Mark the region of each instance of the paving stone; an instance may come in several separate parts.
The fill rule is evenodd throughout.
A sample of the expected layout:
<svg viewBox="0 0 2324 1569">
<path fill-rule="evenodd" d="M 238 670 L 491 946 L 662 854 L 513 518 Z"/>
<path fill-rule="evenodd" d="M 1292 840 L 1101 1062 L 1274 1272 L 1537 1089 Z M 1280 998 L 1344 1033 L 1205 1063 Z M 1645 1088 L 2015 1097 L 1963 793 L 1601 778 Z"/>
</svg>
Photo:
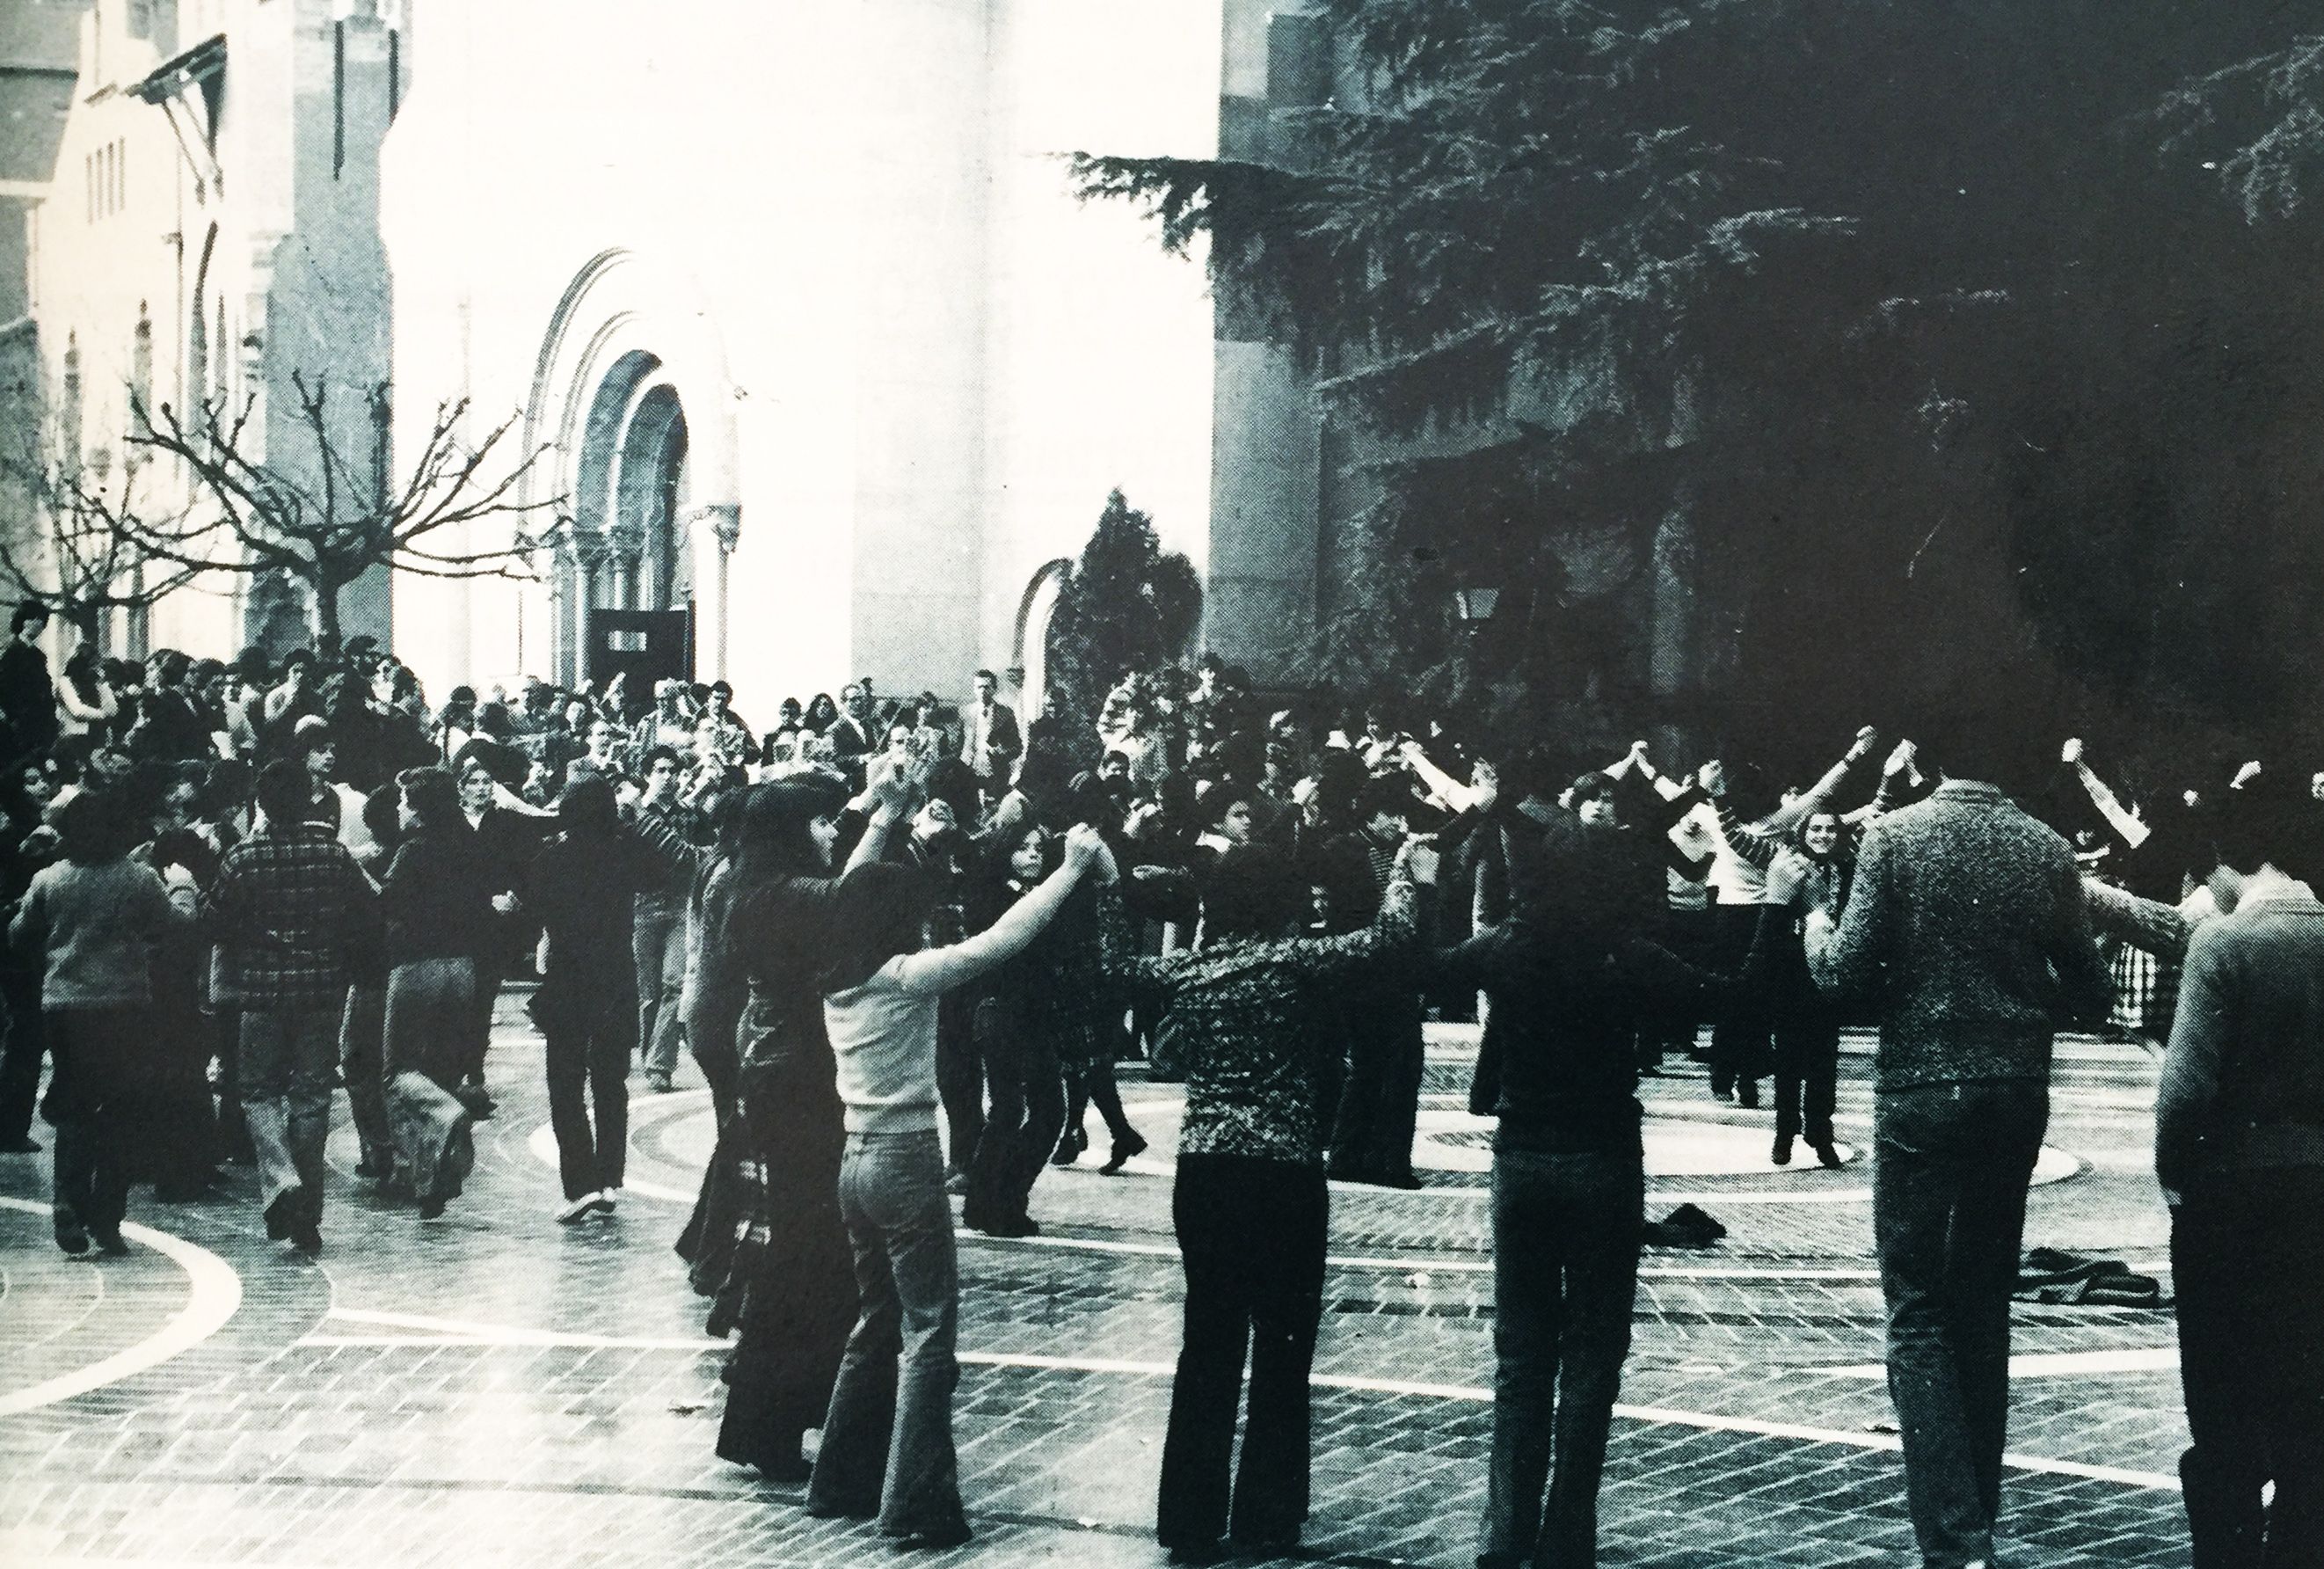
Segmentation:
<svg viewBox="0 0 2324 1569">
<path fill-rule="evenodd" d="M 506 997 L 491 1060 L 502 1114 L 479 1129 L 476 1174 L 447 1216 L 428 1223 L 355 1181 L 342 1103 L 322 1259 L 308 1263 L 263 1238 L 246 1169 L 215 1201 L 161 1207 L 139 1192 L 131 1219 L 214 1253 L 240 1280 L 239 1309 L 201 1343 L 79 1396 L 0 1417 L 0 1563 L 311 1565 L 847 1564 L 888 1555 L 867 1527 L 807 1519 L 796 1489 L 770 1486 L 714 1458 L 722 1350 L 701 1343 L 702 1309 L 669 1251 L 708 1144 L 706 1095 L 636 1096 L 632 1189 L 616 1217 L 575 1229 L 555 1225 L 556 1180 L 533 1147 L 545 1116 L 540 1048 Z M 1768 1202 L 1867 1187 L 1862 1163 L 1840 1172 L 1750 1170 L 1650 1180 L 1649 1209 L 1692 1196 L 1730 1228 L 1716 1250 L 1648 1252 L 1623 1396 L 1627 1408 L 1687 1415 L 1617 1420 L 1602 1505 L 1603 1563 L 1729 1569 L 1904 1564 L 1913 1552 L 1884 1381 L 1845 1371 L 1879 1362 L 1883 1316 L 1865 1202 Z M 963 1241 L 963 1376 L 956 1404 L 963 1482 L 979 1538 L 937 1563 L 1148 1565 L 1160 1561 L 1149 1528 L 1181 1302 L 1165 1173 L 1082 1168 L 1046 1173 L 1033 1198 L 1041 1242 Z M 1315 1394 L 1312 1547 L 1345 1565 L 1469 1564 L 1491 1432 L 1492 1290 L 1480 1175 L 1436 1170 L 1420 1193 L 1336 1186 Z M 43 1212 L 0 1206 L 0 1398 L 133 1351 L 196 1306 L 189 1275 L 150 1247 L 106 1264 L 68 1261 L 49 1244 Z M 2153 1068 L 2143 1054 L 2088 1043 L 2062 1051 L 2050 1140 L 2084 1163 L 2074 1177 L 2035 1190 L 2027 1241 L 2161 1263 L 2168 1223 L 2146 1172 Z M 2186 1440 L 2172 1369 L 2021 1379 L 2013 1407 L 2013 1454 L 2166 1476 Z M 2178 1563 L 2186 1547 L 2177 1496 L 2157 1486 L 2016 1469 L 2005 1488 L 2011 1563 L 2055 1569 Z M 2019 1353 L 2169 1350 L 2169 1314 L 2026 1306 L 2016 1314 Z M 1657 1127 L 1728 1142 L 1765 1131 L 1764 1117 L 1711 1102 L 1700 1073 L 1677 1063 L 1644 1092 Z M 1125 1096 L 1166 1170 L 1180 1092 L 1125 1072 Z M 1425 1087 L 1436 1111 L 1458 1107 L 1472 1053 L 1462 1031 L 1435 1030 Z M 1843 1140 L 1869 1128 L 1864 1042 L 1849 1040 L 1840 1109 Z M 0 1198 L 44 1202 L 47 1171 L 39 1159 L 0 1158 Z M 1752 1424 L 1815 1429 L 1821 1441 L 1752 1431 Z M 993 1365 L 1010 1355 L 1107 1366 Z"/>
</svg>

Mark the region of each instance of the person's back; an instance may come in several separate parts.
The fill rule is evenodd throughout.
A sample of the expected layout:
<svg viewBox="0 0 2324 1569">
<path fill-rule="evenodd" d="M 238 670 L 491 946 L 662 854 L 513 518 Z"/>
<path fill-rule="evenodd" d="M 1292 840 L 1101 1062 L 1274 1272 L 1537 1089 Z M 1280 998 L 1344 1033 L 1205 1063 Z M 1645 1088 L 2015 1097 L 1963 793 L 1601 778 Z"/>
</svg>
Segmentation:
<svg viewBox="0 0 2324 1569">
<path fill-rule="evenodd" d="M 1866 1002 L 1881 1026 L 1877 1073 L 1879 1088 L 2003 1079 L 2046 1079 L 2052 1035 L 2063 1017 L 2102 1006 L 2107 983 L 2090 942 L 2070 845 L 1988 784 L 1950 780 L 1927 799 L 1884 817 L 1868 833 L 1851 894 L 1831 946 L 1819 954 L 1818 977 L 1828 988 Z"/>
<path fill-rule="evenodd" d="M 2263 901 L 2247 892 L 2240 908 L 2197 926 L 2189 944 L 2187 969 L 2197 1001 L 2232 1000 L 2188 1020 L 2176 1033 L 2158 1097 L 2157 1168 L 2165 1190 L 2176 1192 L 2202 1173 L 2255 1169 L 2282 1165 L 2324 1165 L 2324 907 L 2305 886 L 2284 880 Z"/>
<path fill-rule="evenodd" d="M 2030 1177 L 2046 1126 L 2052 1037 L 2065 1016 L 2101 1013 L 2110 991 L 2089 926 L 2070 849 L 1993 785 L 1951 776 L 1926 800 L 1881 817 L 1869 831 L 1836 929 L 1824 910 L 1810 915 L 1804 942 L 1818 984 L 1868 1007 L 1881 1025 L 1874 1106 L 1874 1229 L 1888 1314 L 1887 1369 L 1904 1440 L 1909 1510 L 1924 1559 L 1932 1565 L 1983 1565 L 1992 1559 L 2007 1419 L 2011 1290 L 2017 1272 Z M 1970 756 L 1990 742 L 1989 725 L 1952 738 Z M 1958 766 L 1958 754 L 1940 745 L 1938 766 Z"/>
</svg>

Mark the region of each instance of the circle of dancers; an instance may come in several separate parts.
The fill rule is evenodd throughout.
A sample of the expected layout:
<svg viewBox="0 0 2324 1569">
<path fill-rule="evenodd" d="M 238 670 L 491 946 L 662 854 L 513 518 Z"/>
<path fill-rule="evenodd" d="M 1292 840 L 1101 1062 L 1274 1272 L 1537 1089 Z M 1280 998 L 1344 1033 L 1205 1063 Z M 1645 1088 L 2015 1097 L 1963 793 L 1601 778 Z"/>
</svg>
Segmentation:
<svg viewBox="0 0 2324 1569">
<path fill-rule="evenodd" d="M 1638 1081 L 1697 1057 L 1718 1100 L 1772 1111 L 1771 1164 L 1844 1165 L 1833 1118 L 1842 1025 L 1872 1025 L 1872 1217 L 1911 1524 L 1928 1565 L 1992 1564 L 2008 1406 L 2009 1309 L 2059 1029 L 2115 1027 L 2162 1046 L 2155 1173 L 2169 1209 L 2190 1444 L 2180 1469 L 2199 1565 L 2324 1563 L 2324 1350 L 2309 1326 L 2324 1252 L 2324 908 L 2315 897 L 2324 779 L 2250 762 L 2214 779 L 2108 781 L 2080 739 L 2032 748 L 1993 714 L 1932 706 L 1901 739 L 1838 737 L 1830 771 L 1791 789 L 1737 758 L 1668 770 L 1646 742 L 1593 763 L 1549 746 L 1507 749 L 1388 707 L 1270 706 L 1222 660 L 1124 675 L 1090 726 L 1056 693 L 1023 722 L 982 670 L 961 699 L 882 697 L 866 678 L 747 723 L 724 681 L 455 690 L 431 708 L 412 672 L 371 641 L 220 661 L 164 651 L 135 664 L 80 647 L 51 675 L 49 615 L 21 606 L 0 662 L 8 953 L 0 969 L 0 1150 L 32 1156 L 50 1131 L 57 1246 L 94 1260 L 118 1254 L 133 1184 L 164 1205 L 202 1197 L 228 1161 L 254 1166 L 264 1232 L 305 1257 L 327 1247 L 325 1140 L 344 1084 L 365 1182 L 433 1222 L 469 1177 L 498 992 L 518 980 L 540 1037 L 561 1192 L 552 1222 L 585 1226 L 622 1202 L 632 1066 L 665 1093 L 688 1056 L 711 1092 L 718 1143 L 678 1248 L 729 1355 L 718 1453 L 908 1546 L 970 1540 L 952 1433 L 961 1288 L 954 1231 L 1032 1237 L 1031 1194 L 1051 1165 L 1119 1173 L 1148 1151 L 1114 1081 L 1120 1059 L 1185 1086 L 1170 1204 L 1184 1274 L 1184 1324 L 1161 1458 L 1155 1533 L 1175 1563 L 1296 1553 L 1309 1523 L 1309 1372 L 1321 1321 L 1333 1181 L 1410 1190 L 1429 1016 L 1482 1021 L 1470 1109 L 1491 1119 L 1495 1399 L 1479 1564 L 1588 1564 L 1646 1226 Z"/>
</svg>

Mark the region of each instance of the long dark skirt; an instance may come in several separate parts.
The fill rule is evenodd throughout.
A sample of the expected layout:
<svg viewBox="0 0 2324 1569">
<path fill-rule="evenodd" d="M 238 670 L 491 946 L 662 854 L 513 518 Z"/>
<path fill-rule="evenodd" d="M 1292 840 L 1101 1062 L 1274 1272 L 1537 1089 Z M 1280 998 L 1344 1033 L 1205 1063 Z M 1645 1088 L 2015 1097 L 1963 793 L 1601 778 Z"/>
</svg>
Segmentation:
<svg viewBox="0 0 2324 1569">
<path fill-rule="evenodd" d="M 779 1063 L 748 1065 L 742 1075 L 741 1111 L 733 1124 L 747 1142 L 749 1214 L 742 1221 L 729 1274 L 740 1285 L 739 1342 L 724 1374 L 730 1391 L 716 1451 L 722 1458 L 756 1467 L 777 1480 L 805 1480 L 801 1436 L 821 1424 L 857 1307 L 853 1254 L 838 1204 L 838 1177 L 845 1139 L 828 1049 L 787 1054 Z"/>
</svg>

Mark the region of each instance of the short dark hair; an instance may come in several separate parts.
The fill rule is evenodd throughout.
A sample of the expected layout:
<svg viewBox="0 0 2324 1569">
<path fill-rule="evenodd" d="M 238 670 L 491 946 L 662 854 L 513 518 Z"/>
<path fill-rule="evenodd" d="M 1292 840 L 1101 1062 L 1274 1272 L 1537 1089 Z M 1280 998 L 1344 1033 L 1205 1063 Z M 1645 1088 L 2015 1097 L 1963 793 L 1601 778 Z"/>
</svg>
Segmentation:
<svg viewBox="0 0 2324 1569">
<path fill-rule="evenodd" d="M 111 862 L 125 855 L 136 840 L 133 817 L 120 796 L 111 789 L 90 788 L 75 794 L 59 813 L 58 825 L 65 856 L 77 864 L 90 865 Z"/>
<path fill-rule="evenodd" d="M 45 623 L 52 619 L 52 613 L 47 605 L 37 602 L 23 602 L 16 606 L 12 616 L 12 634 L 19 632 L 27 625 L 35 623 Z"/>
<path fill-rule="evenodd" d="M 674 770 L 681 767 L 680 761 L 675 749 L 668 745 L 658 744 L 649 749 L 640 759 L 639 769 L 641 775 L 650 774 L 657 762 L 666 760 L 670 762 Z"/>
<path fill-rule="evenodd" d="M 733 695 L 733 689 L 731 684 L 723 678 L 709 684 L 708 692 L 713 695 L 723 695 L 731 699 Z"/>
<path fill-rule="evenodd" d="M 2241 788 L 2222 790 L 2207 801 L 2217 862 L 2240 872 L 2249 872 L 2269 863 L 2283 870 L 2305 866 L 2301 859 L 2324 823 L 2324 811 L 2309 794 L 2305 783 L 2285 769 L 2265 768 Z"/>
<path fill-rule="evenodd" d="M 1208 879 L 1204 891 L 1204 923 L 1205 937 L 1212 940 L 1247 939 L 1269 940 L 1281 937 L 1300 915 L 1307 887 L 1285 854 L 1270 846 L 1251 845 L 1236 847 L 1222 858 Z"/>
<path fill-rule="evenodd" d="M 255 791 L 257 805 L 272 826 L 285 827 L 302 820 L 309 808 L 310 795 L 308 777 L 301 765 L 285 759 L 267 764 L 259 773 Z"/>
<path fill-rule="evenodd" d="M 316 662 L 316 655 L 312 651 L 305 648 L 298 648 L 290 651 L 282 657 L 281 667 L 286 675 L 294 667 L 302 666 L 311 668 Z"/>
<path fill-rule="evenodd" d="M 988 669 L 979 669 L 973 672 L 973 680 L 982 680 L 991 681 L 998 685 L 998 678 L 994 672 Z"/>
<path fill-rule="evenodd" d="M 450 773 L 439 765 L 407 770 L 399 775 L 396 782 L 415 815 L 424 826 L 438 827 L 447 826 L 460 816 L 456 786 Z"/>
<path fill-rule="evenodd" d="M 1383 776 L 1368 780 L 1357 798 L 1358 820 L 1367 824 L 1379 815 L 1388 814 L 1409 817 L 1416 803 L 1409 789 L 1400 778 Z"/>
<path fill-rule="evenodd" d="M 610 838 L 619 826 L 618 804 L 613 785 L 602 777 L 586 774 L 568 782 L 558 798 L 558 817 L 567 832 L 582 837 Z"/>
</svg>

